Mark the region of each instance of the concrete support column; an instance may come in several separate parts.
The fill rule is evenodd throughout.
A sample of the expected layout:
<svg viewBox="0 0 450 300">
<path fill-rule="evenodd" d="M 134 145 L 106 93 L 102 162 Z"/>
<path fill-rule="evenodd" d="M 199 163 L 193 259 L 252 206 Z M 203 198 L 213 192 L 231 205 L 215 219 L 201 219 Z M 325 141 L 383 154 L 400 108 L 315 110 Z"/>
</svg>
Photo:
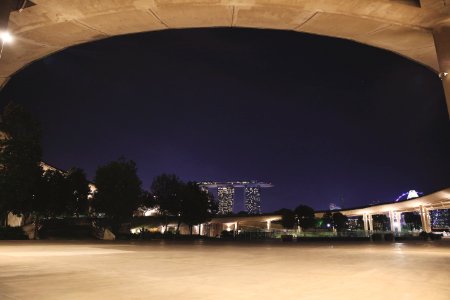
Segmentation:
<svg viewBox="0 0 450 300">
<path fill-rule="evenodd" d="M 426 221 L 424 219 L 424 210 L 423 206 L 420 206 L 419 208 L 419 212 L 421 220 L 422 230 L 425 231 L 425 227 Z"/>
<path fill-rule="evenodd" d="M 445 22 L 447 23 L 442 23 L 433 29 L 433 34 L 439 67 L 439 75 L 442 81 L 443 86 L 446 100 L 448 113 L 450 118 L 450 22 Z"/>
<path fill-rule="evenodd" d="M 425 221 L 427 225 L 427 232 L 431 232 L 431 221 L 430 212 L 425 207 Z"/>
<path fill-rule="evenodd" d="M 425 228 L 426 232 L 431 232 L 431 224 L 430 219 L 429 212 L 427 208 L 424 208 L 424 212 Z"/>
<path fill-rule="evenodd" d="M 267 220 L 266 223 L 267 221 L 267 230 L 270 231 L 271 229 L 271 220 Z"/>
<path fill-rule="evenodd" d="M 367 215 L 369 228 L 370 232 L 373 232 L 373 219 L 371 214 L 369 214 Z"/>
<path fill-rule="evenodd" d="M 422 226 L 422 230 L 426 232 L 431 232 L 431 224 L 429 215 L 428 211 L 425 207 L 421 206 L 420 207 L 420 213 Z"/>
<path fill-rule="evenodd" d="M 364 213 L 363 216 L 364 231 L 367 232 L 368 232 L 369 228 L 368 221 L 368 214 Z"/>
</svg>

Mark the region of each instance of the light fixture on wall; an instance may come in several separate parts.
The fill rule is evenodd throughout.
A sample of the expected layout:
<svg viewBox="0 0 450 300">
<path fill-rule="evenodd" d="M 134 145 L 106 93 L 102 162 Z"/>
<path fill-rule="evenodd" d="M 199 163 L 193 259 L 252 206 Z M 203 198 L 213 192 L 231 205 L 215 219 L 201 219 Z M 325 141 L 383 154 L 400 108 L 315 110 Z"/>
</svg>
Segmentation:
<svg viewBox="0 0 450 300">
<path fill-rule="evenodd" d="M 4 31 L 0 33 L 0 37 L 2 44 L 5 43 L 11 43 L 13 41 L 13 37 L 10 32 L 6 31 Z"/>
<path fill-rule="evenodd" d="M 1 31 L 0 34 L 0 40 L 1 44 L 0 53 L 0 59 L 1 59 L 3 51 L 4 45 L 12 42 L 13 40 L 13 36 L 7 31 Z"/>
<path fill-rule="evenodd" d="M 439 74 L 439 78 L 442 80 L 446 77 L 448 76 L 448 72 L 440 72 Z"/>
</svg>

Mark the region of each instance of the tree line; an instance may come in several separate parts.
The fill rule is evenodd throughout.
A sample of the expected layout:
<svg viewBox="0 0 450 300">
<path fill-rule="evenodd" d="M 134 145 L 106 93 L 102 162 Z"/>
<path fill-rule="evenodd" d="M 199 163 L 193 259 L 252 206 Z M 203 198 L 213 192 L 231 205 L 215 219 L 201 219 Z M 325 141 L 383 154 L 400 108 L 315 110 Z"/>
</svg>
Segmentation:
<svg viewBox="0 0 450 300">
<path fill-rule="evenodd" d="M 176 219 L 178 233 L 181 223 L 187 224 L 191 232 L 194 225 L 206 222 L 217 213 L 218 205 L 212 196 L 203 190 L 194 182 L 184 182 L 174 174 L 162 174 L 156 177 L 147 191 L 142 188 L 142 183 L 138 176 L 135 162 L 122 158 L 99 167 L 92 183 L 87 180 L 85 172 L 81 169 L 74 167 L 65 172 L 49 169 L 44 170 L 42 165 L 41 128 L 39 122 L 26 110 L 20 105 L 8 103 L 0 117 L 0 224 L 5 224 L 9 212 L 17 215 L 30 216 L 38 223 L 42 218 L 67 217 L 74 217 L 103 214 L 110 220 L 113 231 L 117 231 L 121 223 L 130 219 L 139 207 L 158 207 L 166 229 L 170 219 Z M 333 228 L 341 232 L 348 228 L 348 218 L 339 212 L 326 212 L 321 219 L 316 219 L 313 208 L 304 205 L 300 205 L 293 210 L 285 208 L 275 212 L 282 215 L 281 223 L 284 228 L 299 227 L 303 229 L 316 228 Z M 405 220 L 416 227 L 420 221 L 420 217 L 412 213 L 405 213 Z M 387 216 L 373 216 L 374 224 L 386 227 Z M 94 184 L 96 188 L 95 192 L 91 191 L 90 184 Z M 362 225 L 362 219 L 357 223 Z"/>
<path fill-rule="evenodd" d="M 162 174 L 154 179 L 148 192 L 142 188 L 142 183 L 138 176 L 135 162 L 121 158 L 98 168 L 93 183 L 96 188 L 93 193 L 85 173 L 82 169 L 73 167 L 67 172 L 51 169 L 44 170 L 42 162 L 41 129 L 39 122 L 26 110 L 20 105 L 9 103 L 1 114 L 0 131 L 0 218 L 5 225 L 8 213 L 32 217 L 37 225 L 42 218 L 73 217 L 104 214 L 109 219 L 113 231 L 117 231 L 121 223 L 130 219 L 139 207 L 158 207 L 161 214 L 165 217 L 165 229 L 168 224 L 168 216 L 175 217 L 178 223 L 177 232 L 181 223 L 187 224 L 192 232 L 192 226 L 208 221 L 217 211 L 217 204 L 211 195 L 204 191 L 194 182 L 184 182 L 172 174 Z"/>
<path fill-rule="evenodd" d="M 72 168 L 67 172 L 63 172 L 50 168 L 42 164 L 41 129 L 39 122 L 27 111 L 20 105 L 9 103 L 1 114 L 0 131 L 0 219 L 5 225 L 9 212 L 27 217 L 32 216 L 36 220 L 59 216 L 78 216 L 87 213 L 89 206 L 88 199 L 90 192 L 89 183 L 83 170 L 76 168 Z"/>
</svg>

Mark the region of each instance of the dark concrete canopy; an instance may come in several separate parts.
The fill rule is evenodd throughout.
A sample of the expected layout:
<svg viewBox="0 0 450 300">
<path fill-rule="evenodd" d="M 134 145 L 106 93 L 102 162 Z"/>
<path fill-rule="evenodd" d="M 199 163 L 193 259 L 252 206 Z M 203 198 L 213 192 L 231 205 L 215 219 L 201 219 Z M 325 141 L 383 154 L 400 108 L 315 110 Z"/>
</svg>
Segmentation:
<svg viewBox="0 0 450 300">
<path fill-rule="evenodd" d="M 173 0 L 86 0 L 72 1 L 50 0 L 34 0 L 29 2 L 36 5 L 29 6 L 25 3 L 24 9 L 13 9 L 23 5 L 23 1 L 7 0 L 12 9 L 9 19 L 8 30 L 12 32 L 15 38 L 14 43 L 5 46 L 3 56 L 0 62 L 0 86 L 3 86 L 14 73 L 36 60 L 71 46 L 114 36 L 138 32 L 178 28 L 227 27 L 244 27 L 289 30 L 342 38 L 384 49 L 394 52 L 426 66 L 438 73 L 442 78 L 448 104 L 450 100 L 450 58 L 450 7 L 448 0 L 361 0 L 354 1 L 338 0 L 281 0 L 277 1 L 261 0 L 225 0 L 217 1 L 201 0 L 195 1 Z"/>
</svg>

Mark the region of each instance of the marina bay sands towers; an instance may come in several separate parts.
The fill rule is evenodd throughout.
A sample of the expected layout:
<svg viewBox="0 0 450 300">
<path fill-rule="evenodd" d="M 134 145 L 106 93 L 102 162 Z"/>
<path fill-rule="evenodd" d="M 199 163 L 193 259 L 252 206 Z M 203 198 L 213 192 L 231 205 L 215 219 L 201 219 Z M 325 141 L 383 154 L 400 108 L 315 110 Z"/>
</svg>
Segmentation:
<svg viewBox="0 0 450 300">
<path fill-rule="evenodd" d="M 261 188 L 266 188 L 273 187 L 273 185 L 269 183 L 260 182 L 256 181 L 237 181 L 235 182 L 200 182 L 199 184 L 202 189 L 206 190 L 213 189 L 217 189 L 218 200 L 219 202 L 218 214 L 224 215 L 225 214 L 229 214 L 233 212 L 233 208 L 235 196 L 235 188 L 244 188 L 244 200 L 246 209 L 249 214 L 261 214 Z"/>
</svg>

